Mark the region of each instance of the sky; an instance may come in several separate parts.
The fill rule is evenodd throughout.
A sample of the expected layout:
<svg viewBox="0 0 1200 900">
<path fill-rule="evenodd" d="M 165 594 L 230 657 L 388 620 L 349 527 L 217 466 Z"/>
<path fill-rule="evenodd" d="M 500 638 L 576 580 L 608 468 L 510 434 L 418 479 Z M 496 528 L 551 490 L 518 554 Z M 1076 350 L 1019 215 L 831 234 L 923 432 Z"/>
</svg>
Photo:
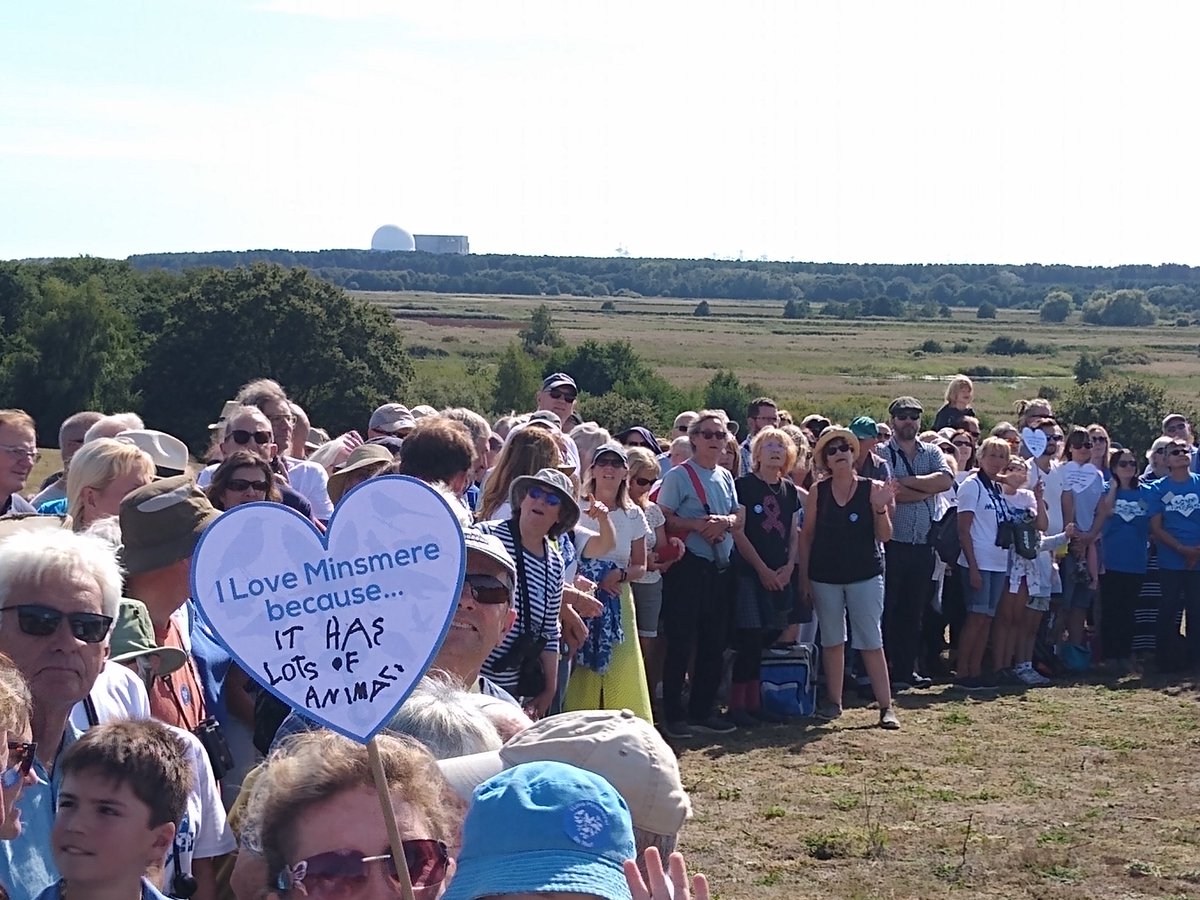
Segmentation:
<svg viewBox="0 0 1200 900">
<path fill-rule="evenodd" d="M 418 234 L 467 234 L 473 252 L 899 263 L 1200 264 L 1195 91 L 1200 72 L 1194 41 L 1200 10 L 1193 2 L 722 2 L 458 2 L 454 0 L 58 0 L 14 5 L 5 16 L 0 72 L 0 259 L 264 248 L 311 249 L 367 247 L 376 227 L 390 222 Z"/>
</svg>

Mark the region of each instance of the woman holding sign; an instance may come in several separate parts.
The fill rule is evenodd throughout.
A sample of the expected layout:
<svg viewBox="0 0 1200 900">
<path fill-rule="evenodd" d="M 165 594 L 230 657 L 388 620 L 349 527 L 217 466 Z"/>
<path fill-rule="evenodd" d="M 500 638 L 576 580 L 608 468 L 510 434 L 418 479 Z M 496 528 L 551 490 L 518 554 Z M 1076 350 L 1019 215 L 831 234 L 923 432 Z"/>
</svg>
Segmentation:
<svg viewBox="0 0 1200 900">
<path fill-rule="evenodd" d="M 521 700 L 528 714 L 536 720 L 546 714 L 557 690 L 558 647 L 561 636 L 559 620 L 564 580 L 564 561 L 556 543 L 559 536 L 575 527 L 581 513 L 570 480 L 556 469 L 546 468 L 532 475 L 515 478 L 509 495 L 513 518 L 480 524 L 480 529 L 499 538 L 516 562 L 518 571 L 517 622 L 484 664 L 482 673 Z"/>
<path fill-rule="evenodd" d="M 1087 428 L 1073 426 L 1067 436 L 1065 454 L 1069 461 L 1062 467 L 1063 492 L 1061 500 L 1064 525 L 1074 523 L 1077 534 L 1070 546 L 1070 551 L 1060 565 L 1062 588 L 1062 609 L 1066 614 L 1067 642 L 1076 645 L 1083 644 L 1085 622 L 1099 583 L 1099 565 L 1095 543 L 1099 539 L 1103 518 L 1097 519 L 1097 511 L 1105 490 L 1101 473 L 1092 463 L 1093 442 Z"/>
</svg>

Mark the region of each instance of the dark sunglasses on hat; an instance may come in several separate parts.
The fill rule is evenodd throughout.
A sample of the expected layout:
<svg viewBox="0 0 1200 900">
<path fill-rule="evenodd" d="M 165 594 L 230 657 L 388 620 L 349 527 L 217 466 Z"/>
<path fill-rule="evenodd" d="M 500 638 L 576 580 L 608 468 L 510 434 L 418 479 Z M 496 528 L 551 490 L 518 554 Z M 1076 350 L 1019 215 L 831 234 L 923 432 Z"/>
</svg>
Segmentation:
<svg viewBox="0 0 1200 900">
<path fill-rule="evenodd" d="M 228 436 L 232 437 L 235 443 L 241 445 L 247 445 L 252 440 L 259 445 L 264 445 L 271 441 L 273 436 L 271 432 L 263 431 L 252 432 L 242 429 L 235 429 L 230 432 Z"/>
<path fill-rule="evenodd" d="M 21 604 L 3 607 L 0 612 L 16 611 L 18 618 L 18 625 L 23 633 L 31 636 L 46 637 L 54 634 L 65 617 L 67 621 L 72 635 L 77 639 L 86 643 L 100 643 L 106 638 L 114 618 L 100 614 L 81 612 L 65 613 L 50 607 L 34 604 Z"/>
<path fill-rule="evenodd" d="M 383 863 L 387 879 L 397 887 L 400 882 L 392 854 L 386 851 L 374 856 L 362 856 L 359 851 L 346 849 L 321 853 L 284 868 L 276 878 L 276 888 L 284 893 L 294 892 L 299 896 L 339 898 L 357 896 L 366 886 L 369 876 L 367 865 Z M 438 884 L 445 879 L 449 858 L 446 846 L 440 840 L 402 840 L 405 863 L 412 887 L 423 887 Z"/>
</svg>

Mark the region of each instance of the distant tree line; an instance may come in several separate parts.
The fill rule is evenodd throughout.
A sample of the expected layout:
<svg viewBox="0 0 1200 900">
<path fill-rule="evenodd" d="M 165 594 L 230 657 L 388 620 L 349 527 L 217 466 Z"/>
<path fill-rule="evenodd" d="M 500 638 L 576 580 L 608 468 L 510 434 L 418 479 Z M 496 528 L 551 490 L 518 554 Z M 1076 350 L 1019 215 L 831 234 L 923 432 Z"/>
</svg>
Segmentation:
<svg viewBox="0 0 1200 900">
<path fill-rule="evenodd" d="M 262 262 L 309 269 L 321 279 L 352 290 L 537 295 L 557 295 L 801 301 L 823 304 L 828 314 L 848 318 L 871 316 L 939 315 L 951 307 L 1040 309 L 1050 293 L 1062 292 L 1073 309 L 1080 309 L 1097 296 L 1128 290 L 1143 292 L 1146 307 L 1165 317 L 1200 313 L 1200 269 L 1182 265 L 1095 267 L 1052 265 L 945 265 L 835 264 L 788 262 L 526 256 L 493 254 L 455 255 L 357 250 L 292 251 L 261 250 L 238 252 L 155 254 L 130 257 L 136 269 L 178 271 L 200 267 L 232 268 Z M 801 318 L 808 307 L 793 305 L 790 317 Z"/>
<path fill-rule="evenodd" d="M 349 297 L 342 289 L 315 278 L 305 270 L 262 264 L 226 271 L 211 269 L 175 273 L 139 271 L 125 262 L 84 258 L 40 263 L 0 262 L 0 405 L 22 407 L 35 416 L 42 445 L 55 445 L 59 423 L 71 413 L 85 409 L 138 411 L 150 423 L 183 439 L 196 455 L 204 452 L 209 437 L 207 426 L 242 383 L 259 376 L 274 377 L 286 386 L 317 423 L 338 431 L 366 428 L 363 417 L 379 404 L 405 395 L 414 373 L 391 317 L 379 307 Z"/>
</svg>

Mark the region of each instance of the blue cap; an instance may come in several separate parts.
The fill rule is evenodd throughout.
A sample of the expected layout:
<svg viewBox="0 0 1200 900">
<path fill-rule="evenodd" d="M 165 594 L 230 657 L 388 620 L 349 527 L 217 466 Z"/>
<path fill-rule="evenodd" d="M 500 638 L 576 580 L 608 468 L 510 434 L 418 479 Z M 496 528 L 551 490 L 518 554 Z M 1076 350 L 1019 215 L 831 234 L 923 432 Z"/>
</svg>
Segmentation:
<svg viewBox="0 0 1200 900">
<path fill-rule="evenodd" d="M 563 892 L 588 894 L 607 900 L 633 900 L 623 869 L 624 861 L 636 858 L 632 821 L 627 804 L 607 780 L 598 775 L 567 764 L 555 762 L 530 762 L 507 769 L 476 787 L 463 827 L 463 841 L 455 875 L 441 900 L 473 900 L 498 894 Z"/>
</svg>

